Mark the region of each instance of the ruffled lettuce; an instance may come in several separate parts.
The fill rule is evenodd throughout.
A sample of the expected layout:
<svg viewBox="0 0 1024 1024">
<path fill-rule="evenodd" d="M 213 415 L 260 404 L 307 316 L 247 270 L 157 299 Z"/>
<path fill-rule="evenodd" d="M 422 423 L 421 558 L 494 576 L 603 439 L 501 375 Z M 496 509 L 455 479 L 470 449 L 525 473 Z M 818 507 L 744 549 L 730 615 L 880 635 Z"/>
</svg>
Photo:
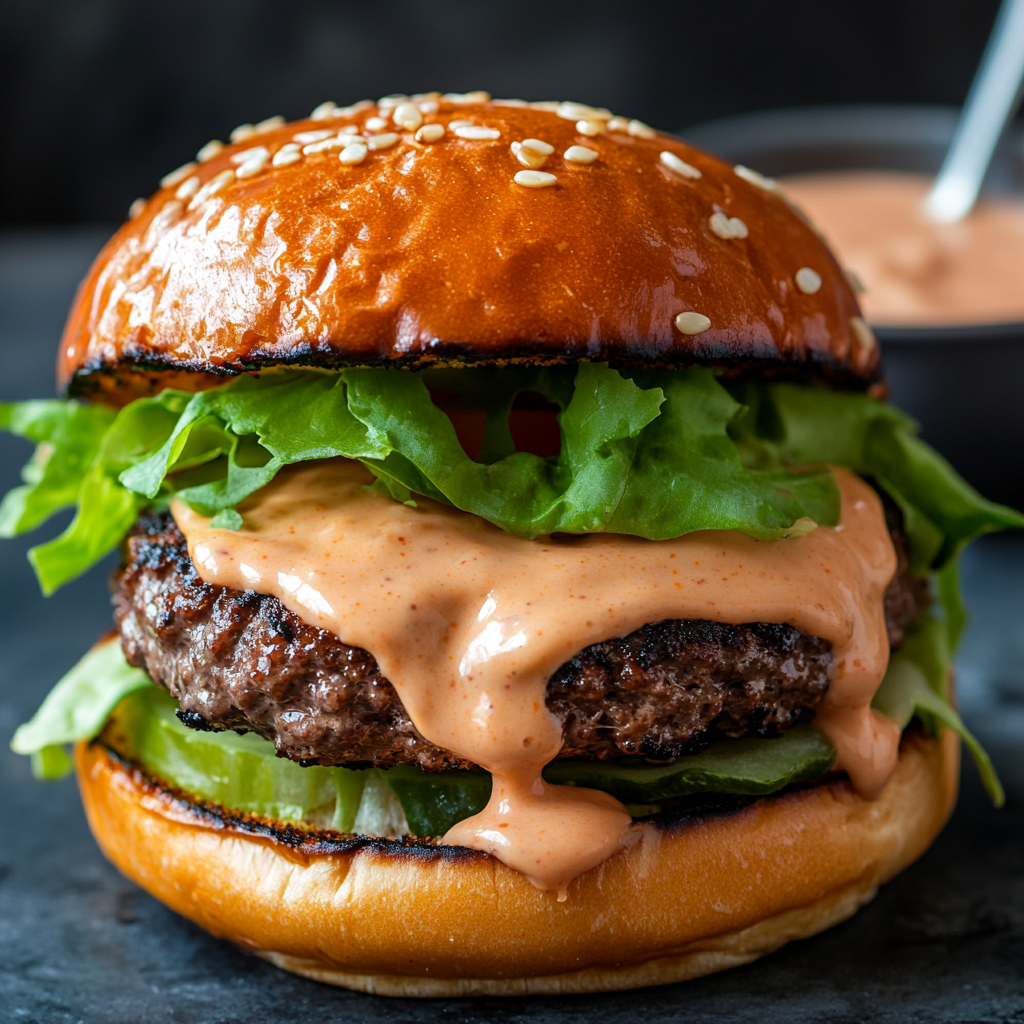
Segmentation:
<svg viewBox="0 0 1024 1024">
<path fill-rule="evenodd" d="M 30 721 L 20 726 L 11 741 L 12 751 L 32 757 L 33 773 L 39 778 L 56 780 L 71 772 L 72 764 L 65 746 L 97 736 L 115 707 L 129 694 L 154 686 L 145 671 L 128 665 L 118 639 L 111 638 L 95 646 L 54 686 Z"/>
<path fill-rule="evenodd" d="M 916 436 L 916 422 L 895 407 L 866 395 L 790 384 L 750 383 L 733 386 L 732 393 L 746 408 L 731 429 L 749 466 L 840 464 L 876 481 L 901 507 L 910 548 L 911 566 L 917 572 L 943 568 L 972 538 L 992 530 L 1024 527 L 1024 514 L 985 499 L 958 474 L 944 458 Z"/>
<path fill-rule="evenodd" d="M 25 485 L 11 492 L 0 507 L 0 535 L 31 530 L 61 508 L 77 506 L 76 516 L 62 536 L 33 549 L 30 556 L 45 593 L 79 575 L 117 545 L 142 506 L 165 502 L 174 494 L 221 526 L 237 528 L 243 523 L 236 506 L 288 464 L 338 456 L 358 459 L 374 473 L 380 487 L 402 502 L 423 495 L 479 515 L 510 533 L 530 538 L 554 532 L 612 532 L 662 540 L 702 529 L 736 529 L 763 540 L 791 536 L 838 518 L 838 490 L 826 463 L 843 464 L 878 480 L 904 511 L 915 569 L 940 568 L 965 542 L 982 531 L 1024 525 L 1021 514 L 984 500 L 915 434 L 914 422 L 890 406 L 865 396 L 787 384 L 723 385 L 709 369 L 620 372 L 603 364 L 582 363 L 574 367 L 479 369 L 413 372 L 382 370 L 281 370 L 239 378 L 196 395 L 172 390 L 137 401 L 116 412 L 75 402 L 34 402 L 0 406 L 0 426 L 37 442 L 36 454 L 25 471 Z M 560 408 L 561 453 L 548 459 L 514 450 L 507 417 L 517 393 L 535 391 Z M 454 407 L 482 408 L 488 418 L 483 448 L 476 461 L 464 454 L 447 414 L 432 401 L 430 391 L 445 391 Z"/>
<path fill-rule="evenodd" d="M 956 562 L 952 560 L 935 579 L 938 600 L 936 609 L 926 611 L 908 628 L 903 644 L 892 654 L 884 679 L 872 701 L 873 707 L 894 720 L 903 728 L 916 716 L 931 735 L 940 735 L 942 727 L 949 728 L 959 736 L 972 755 L 982 781 L 995 806 L 1000 807 L 1005 803 L 1004 791 L 990 758 L 973 734 L 967 729 L 950 699 L 953 654 L 966 623 L 966 617 L 959 591 Z"/>
</svg>

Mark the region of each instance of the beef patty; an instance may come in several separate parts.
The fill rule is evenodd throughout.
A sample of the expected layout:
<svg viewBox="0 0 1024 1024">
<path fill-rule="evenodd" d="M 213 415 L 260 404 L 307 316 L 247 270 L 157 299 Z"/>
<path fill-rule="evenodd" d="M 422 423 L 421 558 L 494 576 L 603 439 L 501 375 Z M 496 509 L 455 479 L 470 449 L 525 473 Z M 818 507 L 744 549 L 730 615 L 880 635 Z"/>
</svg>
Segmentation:
<svg viewBox="0 0 1024 1024">
<path fill-rule="evenodd" d="M 111 578 L 115 613 L 127 661 L 143 669 L 180 701 L 182 721 L 195 728 L 226 728 L 255 732 L 275 742 L 279 755 L 307 763 L 389 766 L 412 762 L 430 771 L 470 764 L 425 740 L 415 729 L 398 695 L 369 652 L 345 644 L 332 634 L 302 621 L 272 596 L 208 584 L 198 576 L 180 531 L 168 513 L 144 513 L 127 542 L 126 565 Z M 827 690 L 832 671 L 831 644 L 786 625 L 756 623 L 736 626 L 701 620 L 671 620 L 645 626 L 627 636 L 591 645 L 556 671 L 548 683 L 547 706 L 563 725 L 565 743 L 559 756 L 601 760 L 633 753 L 660 760 L 696 752 L 721 736 L 771 736 L 810 716 Z M 926 599 L 923 581 L 909 574 L 902 535 L 893 512 L 890 526 L 899 557 L 899 570 L 886 596 L 886 618 L 893 647 Z"/>
</svg>

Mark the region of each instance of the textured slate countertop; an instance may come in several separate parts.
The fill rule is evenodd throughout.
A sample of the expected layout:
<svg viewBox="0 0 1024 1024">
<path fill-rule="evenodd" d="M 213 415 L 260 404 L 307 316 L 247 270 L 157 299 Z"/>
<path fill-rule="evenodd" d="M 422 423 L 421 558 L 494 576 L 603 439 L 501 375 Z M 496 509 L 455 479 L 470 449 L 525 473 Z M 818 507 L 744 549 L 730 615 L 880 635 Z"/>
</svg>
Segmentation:
<svg viewBox="0 0 1024 1024">
<path fill-rule="evenodd" d="M 601 996 L 411 1002 L 360 995 L 295 978 L 204 934 L 142 893 L 104 861 L 88 832 L 73 783 L 41 784 L 30 779 L 28 760 L 11 754 L 6 746 L 16 726 L 31 714 L 52 684 L 110 622 L 104 569 L 97 569 L 46 602 L 40 597 L 24 557 L 27 539 L 0 545 L 0 1022 L 183 1022 L 400 1021 L 661 1022 L 1021 1021 L 1024 1009 L 1024 538 L 992 537 L 972 547 L 965 560 L 963 580 L 975 617 L 959 658 L 962 709 L 997 761 L 1010 798 L 1004 811 L 990 808 L 970 764 L 964 768 L 964 793 L 953 819 L 928 855 L 881 891 L 876 901 L 848 923 L 745 968 L 678 986 Z M 51 393 L 56 342 L 75 285 L 105 236 L 103 232 L 0 234 L 0 398 L 43 397 Z M 0 436 L 0 489 L 13 485 L 29 448 L 18 440 Z"/>
</svg>

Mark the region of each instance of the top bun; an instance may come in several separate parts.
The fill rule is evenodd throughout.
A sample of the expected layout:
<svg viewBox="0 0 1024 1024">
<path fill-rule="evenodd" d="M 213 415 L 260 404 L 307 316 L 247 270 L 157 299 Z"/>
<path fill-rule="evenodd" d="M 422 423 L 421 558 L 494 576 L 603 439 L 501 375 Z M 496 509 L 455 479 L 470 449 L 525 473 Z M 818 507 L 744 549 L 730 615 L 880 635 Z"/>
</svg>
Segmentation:
<svg viewBox="0 0 1024 1024">
<path fill-rule="evenodd" d="M 640 123 L 577 104 L 491 100 L 481 94 L 392 98 L 342 109 L 327 103 L 306 120 L 286 125 L 279 117 L 234 131 L 232 145 L 204 147 L 201 161 L 174 172 L 107 244 L 81 287 L 63 337 L 58 370 L 61 385 L 73 392 L 101 391 L 123 399 L 168 385 L 201 389 L 218 377 L 275 365 L 347 366 L 484 364 L 525 359 L 561 363 L 593 358 L 621 365 L 713 365 L 734 373 L 770 374 L 864 386 L 879 378 L 879 357 L 850 286 L 824 242 L 767 179 L 729 165 Z M 516 182 L 529 169 L 512 150 L 525 139 L 549 145 L 539 188 Z M 337 135 L 362 132 L 370 147 L 345 149 Z M 521 155 L 539 164 L 544 145 Z"/>
</svg>

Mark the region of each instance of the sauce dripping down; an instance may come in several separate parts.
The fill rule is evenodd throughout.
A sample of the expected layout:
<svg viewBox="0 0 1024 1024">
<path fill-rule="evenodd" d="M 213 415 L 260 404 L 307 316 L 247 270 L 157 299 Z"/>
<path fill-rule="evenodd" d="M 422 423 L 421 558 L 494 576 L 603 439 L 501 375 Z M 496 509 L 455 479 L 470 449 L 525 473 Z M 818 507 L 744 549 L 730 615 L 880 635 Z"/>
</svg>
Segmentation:
<svg viewBox="0 0 1024 1024">
<path fill-rule="evenodd" d="M 486 768 L 493 776 L 492 797 L 483 812 L 452 827 L 444 841 L 487 851 L 563 899 L 570 880 L 632 843 L 631 818 L 619 801 L 601 792 L 544 783 L 540 771 L 561 749 L 561 726 L 545 705 L 546 683 L 556 669 L 585 647 L 667 618 L 786 623 L 833 643 L 834 676 L 816 721 L 837 746 L 837 768 L 845 769 L 860 792 L 873 795 L 883 786 L 896 762 L 899 728 L 869 707 L 889 660 L 882 596 L 897 566 L 880 501 L 872 489 L 847 470 L 835 470 L 842 496 L 842 522 L 795 539 L 761 542 L 735 531 L 707 531 L 659 542 L 608 534 L 529 541 L 514 537 L 472 515 L 422 498 L 414 509 L 365 488 L 374 479 L 359 463 L 336 459 L 289 466 L 241 507 L 245 525 L 239 532 L 212 528 L 207 520 L 176 501 L 172 509 L 199 575 L 209 583 L 272 594 L 301 618 L 371 652 L 398 692 L 414 725 L 426 739 Z"/>
</svg>

